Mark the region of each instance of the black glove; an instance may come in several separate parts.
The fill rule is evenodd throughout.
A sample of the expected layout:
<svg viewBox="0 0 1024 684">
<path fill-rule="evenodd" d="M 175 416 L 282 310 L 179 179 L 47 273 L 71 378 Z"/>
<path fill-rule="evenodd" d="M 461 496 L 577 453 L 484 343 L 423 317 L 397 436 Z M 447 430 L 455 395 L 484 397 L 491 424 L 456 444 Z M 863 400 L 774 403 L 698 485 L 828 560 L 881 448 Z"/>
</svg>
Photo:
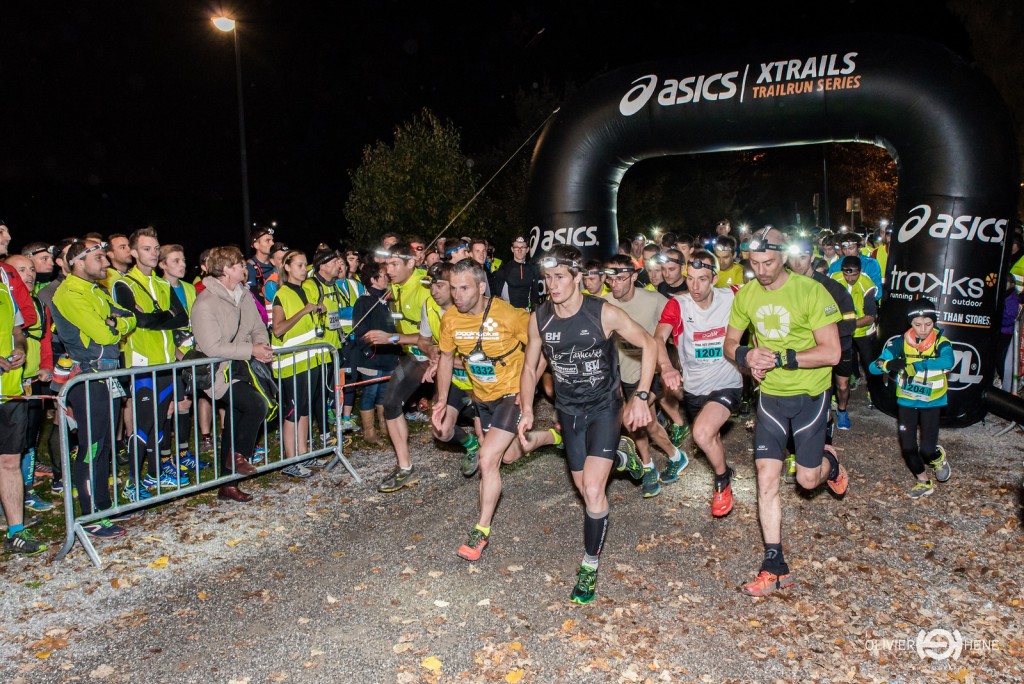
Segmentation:
<svg viewBox="0 0 1024 684">
<path fill-rule="evenodd" d="M 885 365 L 885 370 L 889 373 L 896 375 L 903 371 L 906 366 L 906 359 L 902 357 L 888 361 Z"/>
</svg>

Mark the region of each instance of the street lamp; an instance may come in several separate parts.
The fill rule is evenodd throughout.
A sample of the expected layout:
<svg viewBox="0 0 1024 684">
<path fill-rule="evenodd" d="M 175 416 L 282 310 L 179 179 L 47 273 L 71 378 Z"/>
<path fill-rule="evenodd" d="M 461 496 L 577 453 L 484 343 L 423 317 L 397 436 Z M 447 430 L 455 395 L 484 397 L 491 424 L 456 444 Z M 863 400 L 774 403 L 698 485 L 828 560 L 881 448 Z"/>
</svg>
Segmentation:
<svg viewBox="0 0 1024 684">
<path fill-rule="evenodd" d="M 243 248 L 248 250 L 251 224 L 247 161 L 242 74 L 241 69 L 239 34 L 236 21 L 226 16 L 217 16 L 212 18 L 212 22 L 216 28 L 223 32 L 233 32 L 236 67 L 236 77 L 238 102 L 239 132 L 243 207 Z"/>
</svg>

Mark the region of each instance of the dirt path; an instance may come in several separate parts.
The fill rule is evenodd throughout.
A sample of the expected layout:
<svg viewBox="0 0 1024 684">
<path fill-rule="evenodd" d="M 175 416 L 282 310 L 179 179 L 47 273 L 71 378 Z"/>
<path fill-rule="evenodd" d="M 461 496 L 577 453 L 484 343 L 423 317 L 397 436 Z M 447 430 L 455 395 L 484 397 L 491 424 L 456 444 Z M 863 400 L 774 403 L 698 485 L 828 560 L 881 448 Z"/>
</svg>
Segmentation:
<svg viewBox="0 0 1024 684">
<path fill-rule="evenodd" d="M 218 504 L 209 495 L 155 511 L 131 526 L 132 535 L 100 549 L 107 566 L 96 571 L 79 548 L 61 563 L 9 558 L 3 562 L 4 589 L 0 598 L 0 680 L 11 682 L 392 682 L 447 681 L 547 682 L 780 680 L 879 681 L 1021 681 L 1024 677 L 1021 462 L 1024 451 L 1019 433 L 997 438 L 992 424 L 942 434 L 955 474 L 934 496 L 913 503 L 904 493 L 910 482 L 896 451 L 893 419 L 853 406 L 854 431 L 839 435 L 840 456 L 851 470 L 851 490 L 843 502 L 821 492 L 809 496 L 784 487 L 784 542 L 797 585 L 785 596 L 751 600 L 737 591 L 756 572 L 760 554 L 749 432 L 738 422 L 726 439 L 737 472 L 735 511 L 725 520 L 710 519 L 711 471 L 699 457 L 661 496 L 644 501 L 635 483 L 619 477 L 609 486 L 612 514 L 595 604 L 577 607 L 566 601 L 582 551 L 582 509 L 557 450 L 544 450 L 504 472 L 505 493 L 484 558 L 470 565 L 453 554 L 476 512 L 476 483 L 458 475 L 456 455 L 437 451 L 422 432 L 414 436 L 421 484 L 396 494 L 379 495 L 373 487 L 390 466 L 384 451 L 355 450 L 350 457 L 367 480 L 358 486 L 339 471 L 298 484 L 270 475 L 253 506 Z M 922 659 L 907 640 L 934 629 L 957 630 L 968 643 L 957 659 Z"/>
</svg>

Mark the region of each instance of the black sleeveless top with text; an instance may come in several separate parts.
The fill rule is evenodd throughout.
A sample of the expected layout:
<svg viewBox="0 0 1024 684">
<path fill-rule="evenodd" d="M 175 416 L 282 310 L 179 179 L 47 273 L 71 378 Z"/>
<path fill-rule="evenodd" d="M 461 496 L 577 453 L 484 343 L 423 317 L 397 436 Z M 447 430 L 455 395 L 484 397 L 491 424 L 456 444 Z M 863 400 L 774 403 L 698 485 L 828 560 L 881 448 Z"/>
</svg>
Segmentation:
<svg viewBox="0 0 1024 684">
<path fill-rule="evenodd" d="M 616 348 L 613 337 L 606 336 L 601 321 L 602 308 L 607 303 L 599 297 L 584 295 L 582 307 L 573 317 L 563 319 L 556 316 L 552 302 L 546 301 L 537 308 L 537 322 L 545 356 L 554 378 L 556 410 L 569 415 L 583 415 L 622 403 Z"/>
</svg>

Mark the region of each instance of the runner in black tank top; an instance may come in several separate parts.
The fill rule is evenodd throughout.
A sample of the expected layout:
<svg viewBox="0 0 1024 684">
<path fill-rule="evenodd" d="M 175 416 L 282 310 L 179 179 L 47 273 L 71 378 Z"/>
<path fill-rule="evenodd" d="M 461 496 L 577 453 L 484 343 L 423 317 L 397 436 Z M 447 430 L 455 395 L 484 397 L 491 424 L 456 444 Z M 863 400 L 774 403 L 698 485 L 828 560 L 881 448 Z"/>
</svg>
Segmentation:
<svg viewBox="0 0 1024 684">
<path fill-rule="evenodd" d="M 582 296 L 583 303 L 576 315 L 570 318 L 560 318 L 555 314 L 553 302 L 547 301 L 537 309 L 537 322 L 543 345 L 543 353 L 553 374 L 555 386 L 555 407 L 562 414 L 580 416 L 614 407 L 616 412 L 621 408 L 622 400 L 619 384 L 619 374 L 614 338 L 605 335 L 601 320 L 601 313 L 606 300 L 592 296 Z"/>
<path fill-rule="evenodd" d="M 585 500 L 584 538 L 585 554 L 570 598 L 575 603 L 590 603 L 594 597 L 599 556 L 608 524 L 608 500 L 605 492 L 608 476 L 618 457 L 616 453 L 620 423 L 633 430 L 648 424 L 652 418 L 647 403 L 658 355 L 656 342 L 620 308 L 580 292 L 582 257 L 578 249 L 560 244 L 539 262 L 549 299 L 531 316 L 527 349 L 520 387 L 521 417 L 518 436 L 525 447 L 533 421 L 533 403 L 538 378 L 548 364 L 554 373 L 555 403 L 561 424 L 566 455 L 575 485 Z M 624 412 L 619 384 L 618 362 L 613 338 L 615 334 L 642 350 L 642 371 L 637 391 Z M 628 470 L 635 480 L 642 478 L 643 468 L 635 453 L 619 462 L 618 470 Z"/>
</svg>

